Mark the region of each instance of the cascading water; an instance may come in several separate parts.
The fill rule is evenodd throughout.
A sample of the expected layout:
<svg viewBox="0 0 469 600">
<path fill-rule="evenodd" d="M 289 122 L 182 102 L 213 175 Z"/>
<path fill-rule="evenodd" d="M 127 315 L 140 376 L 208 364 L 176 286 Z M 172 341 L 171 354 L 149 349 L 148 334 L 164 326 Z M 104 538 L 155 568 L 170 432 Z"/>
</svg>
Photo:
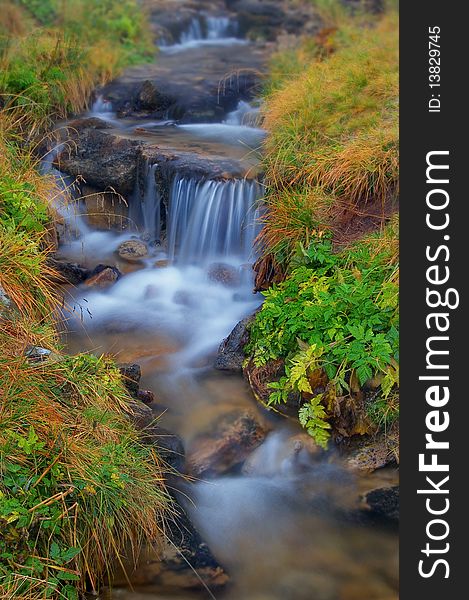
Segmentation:
<svg viewBox="0 0 469 600">
<path fill-rule="evenodd" d="M 254 107 L 246 101 L 240 100 L 235 110 L 227 114 L 225 124 L 233 126 L 246 126 L 255 128 L 259 126 L 260 118 L 260 110 L 258 107 Z"/>
<path fill-rule="evenodd" d="M 138 179 L 130 209 L 130 219 L 142 232 L 150 241 L 159 241 L 161 237 L 161 196 L 156 183 L 156 173 L 158 168 L 158 164 L 150 164 L 147 162 L 143 170 L 143 195 L 141 191 L 140 192 Z"/>
<path fill-rule="evenodd" d="M 171 259 L 176 258 L 183 263 L 196 263 L 228 257 L 246 263 L 252 256 L 254 240 L 258 229 L 259 209 L 256 204 L 261 195 L 261 185 L 255 181 L 240 180 L 218 181 L 213 180 L 199 181 L 178 176 L 172 184 L 169 212 L 169 230 L 168 253 Z"/>
<path fill-rule="evenodd" d="M 57 144 L 48 152 L 42 160 L 40 169 L 42 174 L 51 176 L 54 179 L 56 192 L 52 194 L 50 200 L 52 205 L 66 225 L 69 233 L 76 237 L 80 237 L 89 233 L 90 230 L 83 215 L 85 212 L 81 203 L 74 200 L 73 195 L 74 178 L 64 174 L 54 167 L 54 163 L 63 147 L 63 144 Z"/>
<path fill-rule="evenodd" d="M 160 43 L 160 47 L 166 52 L 176 52 L 190 48 L 206 45 L 228 45 L 232 44 L 247 43 L 239 38 L 239 29 L 237 21 L 227 16 L 205 15 L 203 14 L 191 19 L 185 29 L 180 32 L 174 44 L 169 44 L 163 39 Z"/>
<path fill-rule="evenodd" d="M 92 105 L 89 115 L 96 118 L 106 121 L 112 124 L 117 124 L 116 114 L 112 102 L 107 99 L 102 96 L 104 95 L 98 95 Z"/>
<path fill-rule="evenodd" d="M 70 351 L 112 352 L 120 362 L 138 362 L 142 369 L 142 387 L 154 390 L 156 397 L 155 416 L 162 414 L 161 425 L 182 437 L 189 458 L 193 440 L 216 429 L 217 418 L 234 410 L 254 412 L 263 420 L 246 384 L 240 375 L 227 376 L 213 370 L 214 352 L 236 323 L 259 308 L 262 298 L 252 292 L 253 242 L 260 226 L 262 187 L 258 182 L 241 179 L 222 180 L 202 179 L 178 174 L 172 182 L 168 195 L 158 184 L 158 164 L 145 164 L 140 172 L 134 197 L 130 199 L 131 219 L 137 226 L 123 233 L 84 229 L 81 238 L 60 249 L 70 258 L 92 268 L 101 262 L 117 266 L 125 274 L 108 289 L 80 286 L 72 291 L 74 302 L 88 309 L 68 319 Z M 230 585 L 222 597 L 231 600 L 330 600 L 358 598 L 369 600 L 395 600 L 396 551 L 395 534 L 377 527 L 365 528 L 336 515 L 345 515 L 359 495 L 353 479 L 329 457 L 320 460 L 304 441 L 299 446 L 297 426 L 268 420 L 273 430 L 240 468 L 208 482 L 197 481 L 184 486 L 187 513 L 219 561 L 230 571 Z M 194 152 L 194 139 L 223 141 L 238 152 L 240 146 L 253 156 L 267 133 L 259 128 L 259 110 L 242 100 L 222 123 L 190 123 L 174 127 L 174 134 L 188 140 L 184 150 Z M 174 46 L 164 49 L 169 53 L 209 44 L 246 43 L 226 36 L 237 35 L 230 17 L 218 19 L 200 13 Z M 133 591 L 117 590 L 111 596 L 123 600 L 140 600 L 158 597 L 194 600 L 202 595 L 190 587 L 180 590 L 159 589 L 155 581 L 137 572 Z M 148 258 L 133 264 L 120 260 L 116 252 L 121 241 L 140 236 L 150 242 L 166 238 L 160 232 L 165 225 L 167 245 L 148 244 Z M 113 118 L 112 105 L 98 97 L 91 114 L 109 120 Z M 165 207 L 162 198 L 168 206 L 168 217 L 162 222 Z M 161 570 L 157 557 L 152 563 Z M 151 561 L 142 566 L 145 573 Z"/>
<path fill-rule="evenodd" d="M 196 40 L 200 40 L 204 38 L 201 21 L 199 18 L 193 18 L 190 22 L 188 28 L 181 32 L 179 43 L 183 45 Z"/>
<path fill-rule="evenodd" d="M 205 18 L 206 30 L 206 35 L 207 39 L 220 39 L 232 37 L 236 37 L 238 30 L 238 23 L 226 16 L 208 16 Z"/>
<path fill-rule="evenodd" d="M 92 106 L 91 113 L 96 115 L 113 113 L 113 106 L 111 102 L 103 97 L 102 95 L 98 95 Z"/>
</svg>

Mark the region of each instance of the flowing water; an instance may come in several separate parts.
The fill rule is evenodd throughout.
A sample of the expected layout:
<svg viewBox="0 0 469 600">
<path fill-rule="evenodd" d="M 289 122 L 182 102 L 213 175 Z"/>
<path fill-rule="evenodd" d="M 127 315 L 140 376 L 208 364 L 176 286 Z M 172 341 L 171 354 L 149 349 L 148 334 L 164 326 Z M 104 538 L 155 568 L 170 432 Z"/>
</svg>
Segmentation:
<svg viewBox="0 0 469 600">
<path fill-rule="evenodd" d="M 225 45 L 231 46 L 239 44 L 246 44 L 246 40 L 242 39 L 238 36 L 238 24 L 236 20 L 224 15 L 211 15 L 202 13 L 193 17 L 179 33 L 174 43 L 169 44 L 163 40 L 160 43 L 160 48 L 163 53 L 177 53 L 203 46 L 214 45 L 216 46 Z"/>
<path fill-rule="evenodd" d="M 56 200 L 59 212 L 73 227 L 59 250 L 62 257 L 92 267 L 100 263 L 115 264 L 126 274 L 107 290 L 78 287 L 71 291 L 67 341 L 70 351 L 112 352 L 120 362 L 138 362 L 142 368 L 142 387 L 154 390 L 157 397 L 156 415 L 163 414 L 161 424 L 181 436 L 189 453 L 195 437 L 212 429 L 217 419 L 230 411 L 250 409 L 273 430 L 263 443 L 248 459 L 242 471 L 205 481 L 181 484 L 181 500 L 205 541 L 230 574 L 231 582 L 225 590 L 158 589 L 142 564 L 135 574 L 133 589 L 124 584 L 112 591 L 112 597 L 128 600 L 218 598 L 241 600 L 397 600 L 397 533 L 391 526 L 355 519 L 358 493 L 377 483 L 395 484 L 395 471 L 382 471 L 369 480 L 355 479 L 333 454 L 319 460 L 306 450 L 293 451 L 300 426 L 267 415 L 255 402 L 242 376 L 221 374 L 212 367 L 216 349 L 238 321 L 261 306 L 262 296 L 252 293 L 253 242 L 259 227 L 263 189 L 260 182 L 241 178 L 212 180 L 179 174 L 172 181 L 168 201 L 164 203 L 157 181 L 160 165 L 147 163 L 142 170 L 143 183 L 131 198 L 130 230 L 115 233 L 91 228 L 82 207 Z M 194 149 L 213 139 L 203 150 L 236 157 L 255 151 L 265 133 L 259 127 L 258 110 L 244 101 L 219 124 L 138 123 L 163 141 Z M 194 22 L 178 43 L 182 45 L 222 39 L 229 27 L 226 20 Z M 134 266 L 119 259 L 115 252 L 121 242 L 140 235 L 149 243 L 149 257 Z M 109 102 L 99 97 L 90 113 L 111 120 L 122 135 L 134 135 L 135 123 L 116 119 Z M 60 174 L 52 168 L 53 154 L 45 161 L 44 168 L 60 179 Z M 220 270 L 229 277 L 217 277 Z"/>
</svg>

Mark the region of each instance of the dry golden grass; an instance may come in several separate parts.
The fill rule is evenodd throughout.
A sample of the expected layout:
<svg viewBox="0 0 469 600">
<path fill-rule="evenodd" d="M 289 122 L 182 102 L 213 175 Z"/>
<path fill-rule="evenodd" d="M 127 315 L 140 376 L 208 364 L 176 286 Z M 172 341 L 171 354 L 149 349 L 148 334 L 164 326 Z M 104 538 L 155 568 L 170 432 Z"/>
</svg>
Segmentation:
<svg viewBox="0 0 469 600">
<path fill-rule="evenodd" d="M 282 84 L 267 97 L 264 114 L 264 124 L 270 133 L 265 144 L 266 155 L 265 164 L 267 191 L 266 199 L 267 211 L 260 239 L 267 251 L 277 253 L 281 261 L 287 260 L 298 241 L 307 243 L 309 238 L 325 227 L 333 227 L 336 216 L 346 211 L 350 220 L 357 214 L 365 213 L 368 205 L 376 212 L 376 205 L 380 204 L 386 214 L 398 195 L 398 22 L 396 13 L 391 12 L 376 23 L 364 25 L 362 21 L 343 26 L 334 35 L 335 52 L 329 55 L 312 58 L 310 66 L 303 72 L 293 77 L 284 76 Z"/>
<path fill-rule="evenodd" d="M 23 350 L 28 338 L 18 337 L 18 329 L 13 321 L 2 328 L 0 335 L 3 355 L 1 359 L 0 444 L 0 471 L 4 473 L 7 464 L 15 464 L 28 470 L 32 487 L 36 488 L 54 468 L 55 484 L 46 489 L 50 492 L 28 509 L 33 516 L 36 511 L 39 519 L 44 506 L 54 507 L 59 526 L 55 534 L 37 527 L 32 518 L 30 528 L 24 528 L 25 542 L 35 530 L 34 552 L 42 564 L 40 583 L 29 585 L 25 577 L 29 546 L 23 547 L 23 557 L 16 555 L 3 597 L 25 588 L 23 596 L 29 600 L 43 597 L 49 584 L 47 580 L 63 567 L 47 556 L 52 540 L 66 548 L 77 548 L 81 551 L 66 564 L 66 569 L 80 576 L 79 587 L 84 591 L 87 580 L 91 589 L 97 590 L 105 574 L 110 577 L 115 559 L 130 551 L 135 559 L 143 542 L 155 542 L 164 538 L 165 521 L 171 514 L 170 500 L 166 491 L 163 473 L 167 470 L 153 450 L 143 447 L 129 419 L 131 408 L 118 371 L 108 359 L 82 356 L 32 363 L 26 358 Z M 14 440 L 27 438 L 32 428 L 40 443 L 31 452 L 19 449 Z M 4 533 L 13 532 L 14 519 Z M 28 502 L 28 491 L 24 492 L 24 503 Z M 9 488 L 3 488 L 4 495 L 12 492 Z M 20 540 L 14 543 L 21 546 Z"/>
</svg>

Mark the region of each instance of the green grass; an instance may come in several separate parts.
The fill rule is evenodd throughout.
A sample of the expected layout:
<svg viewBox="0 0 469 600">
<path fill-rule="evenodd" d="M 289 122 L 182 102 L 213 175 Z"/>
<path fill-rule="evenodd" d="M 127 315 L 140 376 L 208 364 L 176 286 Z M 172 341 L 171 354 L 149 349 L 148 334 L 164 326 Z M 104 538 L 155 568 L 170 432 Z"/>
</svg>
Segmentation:
<svg viewBox="0 0 469 600">
<path fill-rule="evenodd" d="M 0 597 L 33 600 L 46 598 L 75 600 L 86 590 L 98 590 L 105 577 L 112 578 L 112 565 L 126 557 L 135 557 L 141 544 L 162 540 L 165 521 L 173 511 L 165 486 L 166 469 L 153 449 L 142 445 L 131 421 L 131 402 L 117 369 L 111 358 L 82 355 L 71 357 L 61 353 L 56 316 L 58 296 L 47 260 L 54 247 L 54 213 L 49 200 L 57 192 L 53 179 L 38 173 L 39 152 L 45 133 L 55 119 L 83 110 L 95 85 L 106 81 L 122 67 L 142 58 L 147 52 L 147 30 L 136 0 L 73 0 L 69 2 L 27 0 L 6 2 L 0 15 L 0 499 Z M 52 359 L 38 363 L 28 361 L 27 348 L 38 345 L 53 351 Z"/>
<path fill-rule="evenodd" d="M 0 101 L 8 108 L 21 108 L 33 118 L 36 124 L 42 124 L 44 129 L 51 124 L 49 118 L 62 118 L 71 112 L 78 113 L 86 107 L 89 96 L 96 85 L 105 83 L 119 72 L 124 66 L 152 58 L 153 52 L 150 33 L 145 18 L 136 0 L 104 0 L 82 0 L 34 2 L 27 1 L 8 3 L 4 14 L 0 18 Z"/>
<path fill-rule="evenodd" d="M 373 26 L 348 25 L 334 33 L 333 52 L 325 56 L 312 57 L 309 66 L 295 77 L 282 76 L 281 69 L 275 72 L 275 87 L 266 97 L 265 124 L 270 133 L 265 144 L 265 166 L 267 189 L 266 201 L 268 209 L 261 238 L 265 251 L 274 253 L 279 261 L 285 263 L 300 241 L 305 242 L 318 226 L 333 228 L 339 211 L 356 212 L 373 203 L 384 204 L 395 199 L 398 192 L 398 94 L 397 17 L 392 13 Z M 308 55 L 298 51 L 303 62 L 308 60 Z"/>
<path fill-rule="evenodd" d="M 289 403 L 293 396 L 299 402 L 299 420 L 320 445 L 326 446 L 331 434 L 341 437 L 387 430 L 398 419 L 398 222 L 396 217 L 398 190 L 398 20 L 395 8 L 383 16 L 371 16 L 359 10 L 354 17 L 332 0 L 317 1 L 325 27 L 314 39 L 303 40 L 297 49 L 275 55 L 271 64 L 271 76 L 265 87 L 264 123 L 269 132 L 265 145 L 266 211 L 258 241 L 262 256 L 258 266 L 258 284 L 263 287 L 264 265 L 276 265 L 276 280 L 285 279 L 264 292 L 265 301 L 252 326 L 246 353 L 249 378 L 260 383 L 272 364 L 284 363 L 284 375 L 277 381 L 271 381 L 269 404 Z"/>
<path fill-rule="evenodd" d="M 97 591 L 104 575 L 112 576 L 112 564 L 126 553 L 137 553 L 143 540 L 155 540 L 161 537 L 170 504 L 162 476 L 163 468 L 154 452 L 141 444 L 126 414 L 130 410 L 125 389 L 118 371 L 110 360 L 83 355 L 32 365 L 19 351 L 24 340 L 17 339 L 16 347 L 9 338 L 1 340 L 3 353 L 0 363 L 0 383 L 3 395 L 1 406 L 0 437 L 0 596 L 30 598 L 78 598 L 78 590 L 84 590 L 87 580 L 90 588 Z M 10 325 L 1 337 L 15 331 Z M 5 355 L 5 347 L 15 351 Z"/>
</svg>

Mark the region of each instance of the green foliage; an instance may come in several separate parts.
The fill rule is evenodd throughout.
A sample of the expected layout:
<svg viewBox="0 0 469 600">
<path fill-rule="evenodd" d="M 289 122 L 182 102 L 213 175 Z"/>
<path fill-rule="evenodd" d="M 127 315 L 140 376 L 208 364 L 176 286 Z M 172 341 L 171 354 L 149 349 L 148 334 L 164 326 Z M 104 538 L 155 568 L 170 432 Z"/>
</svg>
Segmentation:
<svg viewBox="0 0 469 600">
<path fill-rule="evenodd" d="M 139 544 L 142 536 L 154 537 L 162 525 L 162 511 L 169 506 L 159 466 L 150 448 L 140 445 L 135 431 L 123 411 L 128 401 L 118 370 L 107 358 L 81 355 L 41 366 L 30 366 L 24 358 L 0 357 L 0 384 L 8 393 L 2 403 L 2 419 L 0 423 L 0 597 L 76 599 L 88 576 L 96 589 L 103 574 L 111 570 L 111 561 L 116 554 L 125 551 L 127 544 Z"/>
<path fill-rule="evenodd" d="M 328 430 L 332 427 L 327 421 L 327 415 L 322 403 L 322 395 L 316 395 L 307 403 L 302 406 L 299 410 L 299 419 L 300 423 L 322 448 L 326 448 L 330 435 Z"/>
<path fill-rule="evenodd" d="M 19 0 L 19 4 L 25 8 L 41 25 L 49 25 L 53 24 L 58 14 L 59 4 L 59 0 Z"/>
<path fill-rule="evenodd" d="M 396 14 L 390 13 L 379 19 L 371 16 L 365 26 L 360 18 L 340 21 L 339 29 L 295 50 L 289 50 L 276 56 L 272 66 L 264 105 L 265 125 L 269 133 L 264 145 L 265 154 L 264 163 L 266 187 L 265 201 L 267 208 L 264 227 L 260 237 L 264 250 L 273 254 L 277 262 L 285 268 L 299 240 L 306 245 L 314 229 L 344 228 L 344 222 L 371 205 L 391 211 L 398 194 L 398 22 Z"/>
<path fill-rule="evenodd" d="M 47 207 L 36 195 L 34 187 L 31 183 L 24 181 L 18 181 L 9 175 L 0 177 L 0 223 L 7 229 L 11 231 L 19 229 L 29 233 L 43 231 L 44 225 L 48 222 L 49 218 Z"/>
<path fill-rule="evenodd" d="M 64 2 L 58 0 L 34 1 L 25 0 L 19 3 L 43 28 L 33 30 L 26 36 L 11 35 L 3 38 L 0 44 L 0 92 L 6 105 L 22 107 L 38 120 L 53 116 L 65 117 L 69 112 L 79 112 L 85 107 L 89 95 L 96 84 L 104 82 L 124 66 L 146 60 L 152 56 L 151 36 L 141 8 L 136 0 L 104 0 L 72 0 Z"/>
<path fill-rule="evenodd" d="M 246 350 L 253 358 L 256 366 L 261 366 L 274 359 L 286 359 L 285 376 L 270 386 L 275 390 L 270 397 L 270 403 L 285 402 L 291 392 L 297 392 L 308 399 L 315 394 L 308 379 L 319 370 L 324 371 L 329 381 L 328 394 L 333 390 L 334 397 L 350 392 L 350 377 L 353 372 L 361 387 L 376 374 L 386 375 L 383 385 L 384 399 L 394 388 L 398 378 L 392 378 L 398 359 L 398 298 L 396 277 L 397 267 L 385 248 L 376 255 L 374 243 L 364 241 L 339 254 L 333 254 L 330 240 L 321 238 L 311 244 L 306 251 L 301 245 L 297 256 L 292 262 L 294 268 L 286 280 L 265 292 L 265 301 L 251 328 L 251 338 Z M 315 439 L 322 444 L 327 437 L 327 427 L 323 422 L 323 415 L 319 413 L 319 401 L 315 395 L 314 403 L 302 413 L 302 419 Z"/>
</svg>

